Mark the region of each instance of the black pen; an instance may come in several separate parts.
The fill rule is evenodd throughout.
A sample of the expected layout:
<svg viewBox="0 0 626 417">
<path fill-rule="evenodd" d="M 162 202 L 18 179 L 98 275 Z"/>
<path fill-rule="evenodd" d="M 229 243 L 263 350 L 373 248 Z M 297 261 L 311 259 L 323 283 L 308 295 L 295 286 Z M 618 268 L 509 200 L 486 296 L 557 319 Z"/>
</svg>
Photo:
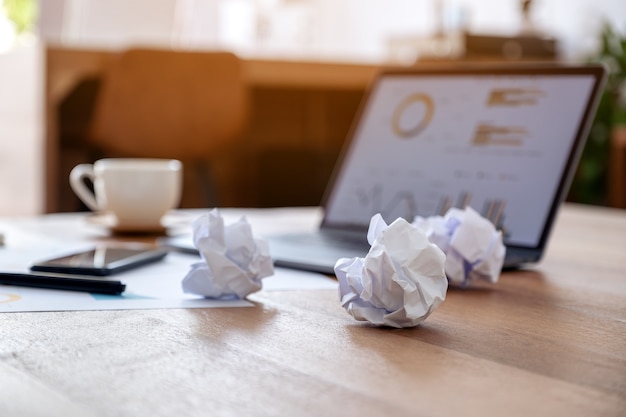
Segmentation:
<svg viewBox="0 0 626 417">
<path fill-rule="evenodd" d="M 86 277 L 57 274 L 40 274 L 24 273 L 0 272 L 0 284 L 29 287 L 65 290 L 117 295 L 122 293 L 125 289 L 126 285 L 119 281 L 96 279 Z"/>
</svg>

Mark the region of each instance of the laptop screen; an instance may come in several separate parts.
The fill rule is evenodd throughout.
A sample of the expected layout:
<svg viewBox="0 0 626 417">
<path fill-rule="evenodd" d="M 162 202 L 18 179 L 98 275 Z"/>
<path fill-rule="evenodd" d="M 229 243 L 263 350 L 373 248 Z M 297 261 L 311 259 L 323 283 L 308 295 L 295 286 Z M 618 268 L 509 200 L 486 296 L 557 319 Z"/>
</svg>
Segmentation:
<svg viewBox="0 0 626 417">
<path fill-rule="evenodd" d="M 598 70 L 594 71 L 514 71 L 427 73 L 391 72 L 382 74 L 372 88 L 353 129 L 349 146 L 345 149 L 325 202 L 324 226 L 337 225 L 367 227 L 372 214 L 381 213 L 388 223 L 400 216 L 412 221 L 415 215 L 428 216 L 445 212 L 448 207 L 469 205 L 502 228 L 507 245 L 534 247 L 539 245 L 555 208 L 566 191 L 568 175 L 572 170 L 584 140 L 587 115 L 591 112 L 598 83 Z"/>
</svg>

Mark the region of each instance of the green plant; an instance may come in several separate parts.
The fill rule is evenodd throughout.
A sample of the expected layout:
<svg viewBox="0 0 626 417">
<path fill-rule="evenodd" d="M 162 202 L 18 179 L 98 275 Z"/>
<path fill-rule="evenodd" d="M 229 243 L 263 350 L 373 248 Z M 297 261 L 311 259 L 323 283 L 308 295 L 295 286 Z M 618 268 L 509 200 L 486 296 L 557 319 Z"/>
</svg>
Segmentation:
<svg viewBox="0 0 626 417">
<path fill-rule="evenodd" d="M 607 66 L 609 73 L 607 83 L 600 100 L 599 106 L 570 191 L 568 200 L 588 204 L 603 205 L 607 203 L 608 164 L 610 148 L 610 136 L 615 125 L 626 124 L 626 38 L 617 33 L 610 24 L 605 24 L 601 32 L 601 46 L 597 54 L 590 59 L 591 62 L 600 62 Z"/>
<path fill-rule="evenodd" d="M 7 16 L 14 24 L 18 34 L 29 31 L 31 31 L 35 23 L 37 8 L 37 0 L 4 0 L 3 4 Z"/>
</svg>

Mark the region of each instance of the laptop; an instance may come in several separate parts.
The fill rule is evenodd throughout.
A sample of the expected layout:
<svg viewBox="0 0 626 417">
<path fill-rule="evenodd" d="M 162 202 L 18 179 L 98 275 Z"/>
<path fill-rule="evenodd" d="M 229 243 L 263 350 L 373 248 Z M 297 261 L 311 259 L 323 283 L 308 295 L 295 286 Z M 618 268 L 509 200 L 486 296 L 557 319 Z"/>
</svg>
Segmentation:
<svg viewBox="0 0 626 417">
<path fill-rule="evenodd" d="M 558 208 L 567 193 L 594 116 L 606 76 L 604 67 L 517 64 L 395 69 L 382 70 L 368 89 L 328 185 L 322 205 L 325 214 L 317 233 L 266 236 L 275 265 L 332 274 L 337 259 L 345 257 L 365 256 L 369 248 L 366 237 L 371 216 L 380 212 L 388 224 L 400 216 L 411 222 L 416 215 L 425 216 L 444 214 L 448 208 L 470 206 L 494 223 L 503 233 L 506 251 L 505 268 L 516 268 L 528 263 L 538 262 L 543 255 Z"/>
</svg>

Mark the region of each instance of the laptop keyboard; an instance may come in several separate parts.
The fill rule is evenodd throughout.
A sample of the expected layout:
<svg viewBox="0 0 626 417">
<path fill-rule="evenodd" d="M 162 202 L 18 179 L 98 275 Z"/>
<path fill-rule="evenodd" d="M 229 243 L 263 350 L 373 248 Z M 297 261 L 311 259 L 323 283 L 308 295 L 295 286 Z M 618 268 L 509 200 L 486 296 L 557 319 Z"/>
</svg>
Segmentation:
<svg viewBox="0 0 626 417">
<path fill-rule="evenodd" d="M 286 243 L 292 243 L 295 245 L 303 244 L 307 246 L 320 246 L 327 247 L 350 248 L 361 248 L 368 249 L 369 247 L 365 233 L 348 233 L 324 231 L 320 231 L 316 233 L 298 234 L 287 235 L 281 236 L 281 240 Z"/>
</svg>

